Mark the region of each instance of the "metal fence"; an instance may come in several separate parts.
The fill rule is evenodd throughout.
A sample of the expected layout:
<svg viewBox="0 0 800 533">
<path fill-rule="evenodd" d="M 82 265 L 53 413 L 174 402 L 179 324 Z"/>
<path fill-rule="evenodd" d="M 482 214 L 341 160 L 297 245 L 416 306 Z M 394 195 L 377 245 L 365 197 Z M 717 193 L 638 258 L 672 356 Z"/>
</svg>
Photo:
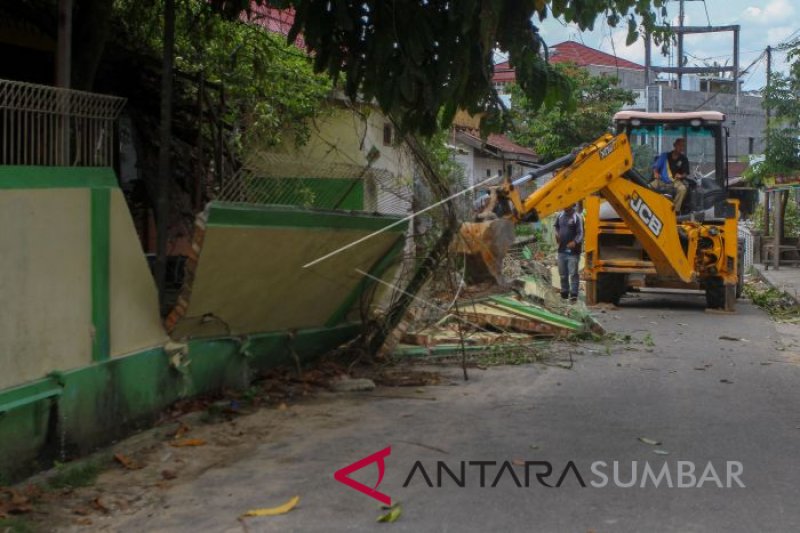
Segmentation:
<svg viewBox="0 0 800 533">
<path fill-rule="evenodd" d="M 267 152 L 258 152 L 250 155 L 240 170 L 232 177 L 226 180 L 217 198 L 224 201 L 258 204 L 289 205 L 327 209 L 338 209 L 401 215 L 410 213 L 413 189 L 410 179 L 406 182 L 388 170 L 352 164 L 305 158 L 301 156 Z"/>
<path fill-rule="evenodd" d="M 754 260 L 754 238 L 751 229 L 740 222 L 738 229 L 738 240 L 743 243 L 743 260 L 745 272 L 747 272 L 753 264 Z"/>
<path fill-rule="evenodd" d="M 112 166 L 116 149 L 114 132 L 115 122 L 127 99 L 93 93 L 0 79 L 0 165 L 80 166 Z"/>
</svg>

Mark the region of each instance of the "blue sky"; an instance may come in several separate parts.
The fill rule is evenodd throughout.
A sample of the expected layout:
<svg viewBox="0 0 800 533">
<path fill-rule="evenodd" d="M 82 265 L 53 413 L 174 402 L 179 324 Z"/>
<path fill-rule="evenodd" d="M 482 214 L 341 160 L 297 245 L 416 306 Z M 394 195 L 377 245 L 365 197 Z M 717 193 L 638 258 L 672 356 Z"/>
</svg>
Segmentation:
<svg viewBox="0 0 800 533">
<path fill-rule="evenodd" d="M 768 0 L 764 2 L 753 0 L 697 0 L 685 2 L 685 25 L 740 25 L 740 65 L 742 70 L 756 60 L 768 45 L 775 46 L 791 37 L 800 35 L 800 3 L 796 0 Z M 551 45 L 567 40 L 573 40 L 644 65 L 644 45 L 641 38 L 628 48 L 625 44 L 627 27 L 609 28 L 602 19 L 598 19 L 594 31 L 581 33 L 577 26 L 567 25 L 551 17 L 542 22 L 536 22 L 545 41 Z M 733 32 L 690 35 L 685 38 L 684 49 L 688 56 L 689 65 L 711 64 L 715 61 L 721 64 L 732 64 Z M 766 61 L 762 58 L 743 77 L 745 90 L 758 89 L 764 85 Z M 674 0 L 667 4 L 668 14 L 674 25 L 678 24 L 679 2 Z M 773 70 L 786 70 L 785 53 L 773 53 Z M 653 64 L 668 65 L 669 58 L 662 57 L 658 49 L 653 47 Z"/>
</svg>

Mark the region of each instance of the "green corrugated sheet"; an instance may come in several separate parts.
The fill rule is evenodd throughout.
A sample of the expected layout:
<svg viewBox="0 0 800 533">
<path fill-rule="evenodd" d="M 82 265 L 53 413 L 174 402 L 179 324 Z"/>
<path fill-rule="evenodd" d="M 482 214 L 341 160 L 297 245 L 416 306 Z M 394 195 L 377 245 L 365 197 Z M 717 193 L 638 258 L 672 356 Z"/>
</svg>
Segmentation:
<svg viewBox="0 0 800 533">
<path fill-rule="evenodd" d="M 496 307 L 532 318 L 541 322 L 568 329 L 575 330 L 580 330 L 584 329 L 584 323 L 549 311 L 543 308 L 515 300 L 506 296 L 490 296 L 489 299 Z"/>
</svg>

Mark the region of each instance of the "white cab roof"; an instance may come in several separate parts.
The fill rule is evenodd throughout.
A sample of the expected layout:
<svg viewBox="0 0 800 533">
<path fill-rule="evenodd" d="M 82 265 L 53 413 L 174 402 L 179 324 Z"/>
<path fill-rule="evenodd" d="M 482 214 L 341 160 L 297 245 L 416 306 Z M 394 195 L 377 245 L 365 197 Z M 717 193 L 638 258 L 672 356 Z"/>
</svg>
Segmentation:
<svg viewBox="0 0 800 533">
<path fill-rule="evenodd" d="M 698 119 L 709 122 L 725 122 L 725 114 L 720 112 L 714 111 L 678 112 L 656 113 L 637 111 L 620 111 L 614 115 L 614 121 L 620 121 L 636 119 L 647 121 L 661 121 L 665 122 L 684 121 L 689 121 L 694 119 Z"/>
</svg>

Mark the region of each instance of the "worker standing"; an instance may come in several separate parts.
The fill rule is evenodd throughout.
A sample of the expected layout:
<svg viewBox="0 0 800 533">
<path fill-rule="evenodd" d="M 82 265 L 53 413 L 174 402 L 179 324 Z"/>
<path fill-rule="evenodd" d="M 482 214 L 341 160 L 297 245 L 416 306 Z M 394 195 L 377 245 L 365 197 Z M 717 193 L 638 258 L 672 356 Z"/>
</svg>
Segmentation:
<svg viewBox="0 0 800 533">
<path fill-rule="evenodd" d="M 555 233 L 558 246 L 558 266 L 561 288 L 561 298 L 568 299 L 572 302 L 576 302 L 579 290 L 578 268 L 584 235 L 583 218 L 575 211 L 575 206 L 571 205 L 562 211 L 557 217 L 555 223 Z"/>
</svg>

